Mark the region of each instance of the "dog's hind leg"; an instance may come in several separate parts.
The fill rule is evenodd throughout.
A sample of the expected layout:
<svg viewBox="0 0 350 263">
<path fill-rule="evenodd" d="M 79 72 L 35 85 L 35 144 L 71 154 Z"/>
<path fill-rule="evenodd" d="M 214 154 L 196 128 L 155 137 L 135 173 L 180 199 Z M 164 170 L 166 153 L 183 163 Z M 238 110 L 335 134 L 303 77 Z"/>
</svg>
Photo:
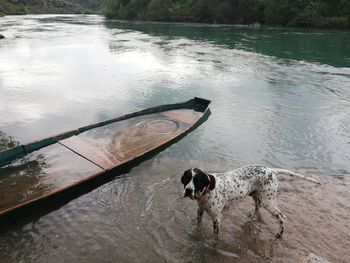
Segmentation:
<svg viewBox="0 0 350 263">
<path fill-rule="evenodd" d="M 262 203 L 263 207 L 273 215 L 278 221 L 280 226 L 279 230 L 276 234 L 276 238 L 281 238 L 283 234 L 285 226 L 285 221 L 286 217 L 285 216 L 279 209 L 274 199 L 272 202 Z"/>
<path fill-rule="evenodd" d="M 258 212 L 260 207 L 261 207 L 261 199 L 258 193 L 258 192 L 255 191 L 249 195 L 253 196 L 252 197 L 254 201 L 255 205 L 255 213 L 257 213 Z"/>
<path fill-rule="evenodd" d="M 259 210 L 259 209 L 261 206 L 261 197 L 257 191 L 255 191 L 248 195 L 252 196 L 252 200 L 253 199 L 255 204 L 255 208 L 254 212 L 252 212 L 247 216 L 255 222 L 260 221 L 261 221 L 261 216 Z"/>
</svg>

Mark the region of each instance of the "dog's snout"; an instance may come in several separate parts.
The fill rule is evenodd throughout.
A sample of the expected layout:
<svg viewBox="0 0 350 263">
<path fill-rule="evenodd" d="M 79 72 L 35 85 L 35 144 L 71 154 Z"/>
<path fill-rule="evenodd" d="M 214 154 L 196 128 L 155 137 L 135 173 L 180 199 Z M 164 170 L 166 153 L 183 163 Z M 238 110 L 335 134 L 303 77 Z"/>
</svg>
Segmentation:
<svg viewBox="0 0 350 263">
<path fill-rule="evenodd" d="M 192 197 L 193 195 L 193 189 L 189 188 L 186 188 L 185 191 L 184 197 Z"/>
</svg>

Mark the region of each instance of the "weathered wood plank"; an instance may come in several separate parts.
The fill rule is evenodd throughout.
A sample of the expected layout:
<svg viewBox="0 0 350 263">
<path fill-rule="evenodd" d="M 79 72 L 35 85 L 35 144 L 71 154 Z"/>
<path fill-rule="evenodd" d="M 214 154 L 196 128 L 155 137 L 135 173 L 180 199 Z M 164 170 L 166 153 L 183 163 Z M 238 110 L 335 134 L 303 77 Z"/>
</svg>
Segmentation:
<svg viewBox="0 0 350 263">
<path fill-rule="evenodd" d="M 36 151 L 24 158 L 16 161 L 5 167 L 0 167 L 0 216 L 6 213 L 33 201 L 39 198 L 45 198 L 53 192 L 59 191 L 84 180 L 87 176 L 103 172 L 104 170 L 90 161 L 78 155 L 69 149 L 57 143 Z"/>
<path fill-rule="evenodd" d="M 117 158 L 104 149 L 96 146 L 84 139 L 76 136 L 72 136 L 72 137 L 59 141 L 60 144 L 64 146 L 90 161 L 104 169 L 108 169 L 113 167 L 119 164 L 121 162 Z"/>
</svg>

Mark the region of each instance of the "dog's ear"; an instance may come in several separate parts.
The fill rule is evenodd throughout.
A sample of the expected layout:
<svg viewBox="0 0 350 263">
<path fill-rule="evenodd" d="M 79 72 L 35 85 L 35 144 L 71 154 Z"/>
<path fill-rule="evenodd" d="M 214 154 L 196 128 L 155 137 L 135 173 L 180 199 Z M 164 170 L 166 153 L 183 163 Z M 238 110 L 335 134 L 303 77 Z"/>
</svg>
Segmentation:
<svg viewBox="0 0 350 263">
<path fill-rule="evenodd" d="M 181 178 L 181 183 L 185 186 L 191 181 L 192 175 L 191 170 L 189 169 L 185 171 Z"/>
<path fill-rule="evenodd" d="M 194 168 L 193 170 L 197 176 L 198 175 L 199 175 L 201 179 L 200 180 L 200 184 L 199 188 L 202 189 L 204 189 L 209 183 L 210 182 L 209 189 L 212 190 L 215 188 L 216 182 L 215 178 L 212 175 L 204 173 L 204 172 L 197 168 Z M 209 179 L 208 177 L 209 175 Z M 209 180 L 210 177 L 210 181 Z"/>
<path fill-rule="evenodd" d="M 209 174 L 208 174 L 210 178 L 210 184 L 209 189 L 212 190 L 215 188 L 216 182 L 215 177 Z"/>
</svg>

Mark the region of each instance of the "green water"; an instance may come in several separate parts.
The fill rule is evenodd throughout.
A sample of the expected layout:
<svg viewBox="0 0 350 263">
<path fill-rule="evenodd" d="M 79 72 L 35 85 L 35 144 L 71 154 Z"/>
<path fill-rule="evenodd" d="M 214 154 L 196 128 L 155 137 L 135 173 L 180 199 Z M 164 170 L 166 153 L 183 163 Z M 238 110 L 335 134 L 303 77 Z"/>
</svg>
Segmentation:
<svg viewBox="0 0 350 263">
<path fill-rule="evenodd" d="M 349 32 L 345 31 L 316 30 L 287 28 L 252 27 L 215 25 L 188 24 L 149 23 L 114 21 L 115 22 L 108 21 L 104 24 L 109 28 L 122 28 L 140 31 L 155 36 L 167 36 L 171 38 L 179 38 L 184 37 L 190 39 L 202 41 L 208 41 L 216 45 L 231 49 L 239 49 L 258 53 L 282 59 L 287 59 L 319 63 L 331 65 L 337 67 L 350 67 L 350 36 Z"/>
<path fill-rule="evenodd" d="M 255 28 L 211 25 L 150 23 L 119 21 L 108 21 L 98 16 L 29 15 L 0 17 L 0 31 L 6 38 L 0 41 L 0 149 L 10 148 L 17 143 L 24 143 L 148 107 L 187 100 L 195 96 L 211 99 L 211 116 L 204 124 L 177 143 L 118 178 L 74 200 L 55 211 L 31 219 L 26 223 L 0 232 L 0 258 L 6 262 L 108 262 L 112 261 L 135 262 L 204 262 L 216 259 L 243 262 L 268 262 L 272 259 L 295 263 L 305 251 L 299 250 L 305 245 L 297 241 L 279 246 L 287 256 L 278 257 L 274 241 L 262 237 L 253 242 L 250 232 L 233 221 L 227 222 L 232 229 L 225 229 L 217 244 L 212 238 L 209 220 L 201 235 L 195 232 L 192 222 L 195 204 L 186 203 L 181 199 L 182 191 L 179 179 L 184 170 L 193 165 L 213 170 L 223 170 L 247 164 L 257 163 L 325 176 L 329 175 L 339 178 L 348 178 L 350 171 L 350 32 L 275 28 Z M 312 252 L 339 255 L 342 251 L 325 251 L 315 246 Z M 300 234 L 306 243 L 310 236 Z M 329 210 L 323 218 L 327 218 L 334 212 Z M 341 207 L 348 205 L 339 200 Z M 236 239 L 240 230 L 244 234 Z"/>
</svg>

